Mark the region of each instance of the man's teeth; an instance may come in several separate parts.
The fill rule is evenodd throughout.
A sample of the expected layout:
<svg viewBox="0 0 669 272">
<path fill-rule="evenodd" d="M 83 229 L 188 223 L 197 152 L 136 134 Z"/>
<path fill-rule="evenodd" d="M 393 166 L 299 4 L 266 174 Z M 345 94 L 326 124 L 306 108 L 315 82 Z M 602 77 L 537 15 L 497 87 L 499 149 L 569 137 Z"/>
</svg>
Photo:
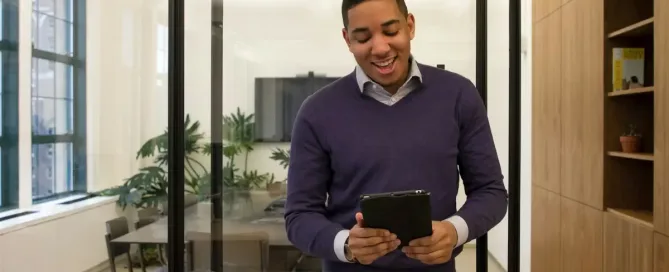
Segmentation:
<svg viewBox="0 0 669 272">
<path fill-rule="evenodd" d="M 393 63 L 394 59 L 395 58 L 382 62 L 375 62 L 375 66 L 376 65 L 380 67 L 384 67 L 389 65 Z"/>
</svg>

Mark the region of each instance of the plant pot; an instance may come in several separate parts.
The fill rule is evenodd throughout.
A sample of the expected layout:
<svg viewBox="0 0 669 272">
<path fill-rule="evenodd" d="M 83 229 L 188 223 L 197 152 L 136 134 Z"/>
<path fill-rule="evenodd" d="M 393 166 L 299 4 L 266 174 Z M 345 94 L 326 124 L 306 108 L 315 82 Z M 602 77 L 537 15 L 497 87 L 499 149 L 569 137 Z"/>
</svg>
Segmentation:
<svg viewBox="0 0 669 272">
<path fill-rule="evenodd" d="M 269 193 L 270 197 L 274 198 L 277 197 L 283 196 L 286 192 L 286 190 L 285 186 L 283 182 L 273 182 L 275 183 L 267 184 L 267 190 Z"/>
<path fill-rule="evenodd" d="M 222 197 L 224 212 L 227 215 L 244 216 L 247 210 L 252 210 L 253 206 L 251 195 L 251 190 L 237 189 L 235 190 L 227 190 L 223 192 Z"/>
<path fill-rule="evenodd" d="M 621 146 L 622 148 L 622 152 L 627 153 L 635 153 L 640 152 L 641 148 L 641 137 L 637 136 L 621 136 L 620 139 Z"/>
</svg>

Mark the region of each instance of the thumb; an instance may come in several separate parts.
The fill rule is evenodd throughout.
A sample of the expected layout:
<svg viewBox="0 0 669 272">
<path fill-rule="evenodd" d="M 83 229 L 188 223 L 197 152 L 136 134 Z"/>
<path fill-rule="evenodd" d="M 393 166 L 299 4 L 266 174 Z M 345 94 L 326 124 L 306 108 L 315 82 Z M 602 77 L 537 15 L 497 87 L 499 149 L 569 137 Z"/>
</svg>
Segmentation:
<svg viewBox="0 0 669 272">
<path fill-rule="evenodd" d="M 359 212 L 355 214 L 356 222 L 356 223 L 359 227 L 363 227 L 364 224 L 363 217 L 362 213 Z"/>
</svg>

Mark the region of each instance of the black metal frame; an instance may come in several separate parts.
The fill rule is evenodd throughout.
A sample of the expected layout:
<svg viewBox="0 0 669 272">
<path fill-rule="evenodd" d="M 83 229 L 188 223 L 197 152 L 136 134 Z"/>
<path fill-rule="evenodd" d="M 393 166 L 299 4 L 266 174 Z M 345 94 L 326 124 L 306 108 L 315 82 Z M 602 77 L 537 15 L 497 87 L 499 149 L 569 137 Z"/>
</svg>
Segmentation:
<svg viewBox="0 0 669 272">
<path fill-rule="evenodd" d="M 184 237 L 184 172 L 185 154 L 184 101 L 184 4 L 185 0 L 169 0 L 168 9 L 168 82 L 168 168 L 168 243 L 167 247 L 168 263 L 168 272 L 184 272 L 184 253 L 185 248 Z"/>
<path fill-rule="evenodd" d="M 487 0 L 476 0 L 476 83 L 477 89 L 484 103 L 487 109 L 487 26 Z M 488 272 L 488 238 L 487 233 L 476 239 L 476 272 Z"/>
<path fill-rule="evenodd" d="M 223 145 L 222 141 L 223 123 L 222 117 L 223 89 L 222 74 L 223 76 L 223 29 L 222 25 L 223 17 L 223 7 L 222 6 L 212 6 L 212 27 L 211 54 L 212 58 L 211 67 L 211 129 L 212 133 L 211 142 L 212 149 L 211 158 L 211 194 L 214 196 L 211 200 L 212 205 L 211 236 L 211 258 L 210 271 L 218 272 L 222 270 L 223 242 L 222 236 L 223 232 L 221 221 L 223 212 L 222 202 L 223 166 Z"/>
<path fill-rule="evenodd" d="M 509 193 L 508 232 L 508 271 L 513 272 L 520 271 L 520 219 L 521 155 L 521 66 L 521 0 L 510 0 L 509 3 L 509 116 L 509 151 L 508 155 L 509 169 L 508 175 Z"/>
</svg>

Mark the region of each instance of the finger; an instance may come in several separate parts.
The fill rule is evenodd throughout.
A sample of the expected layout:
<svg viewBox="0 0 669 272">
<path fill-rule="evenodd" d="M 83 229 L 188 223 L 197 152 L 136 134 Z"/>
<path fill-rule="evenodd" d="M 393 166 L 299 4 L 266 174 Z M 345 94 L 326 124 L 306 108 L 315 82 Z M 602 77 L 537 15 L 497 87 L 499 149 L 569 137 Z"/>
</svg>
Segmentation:
<svg viewBox="0 0 669 272">
<path fill-rule="evenodd" d="M 432 236 L 426 236 L 428 237 L 424 237 L 412 240 L 409 244 L 410 247 L 424 247 L 429 246 L 433 244 L 433 241 Z"/>
<path fill-rule="evenodd" d="M 369 264 L 381 257 L 386 255 L 395 249 L 398 246 L 395 246 L 381 251 L 368 254 L 364 254 L 356 253 L 354 252 L 355 255 L 357 260 L 362 264 Z"/>
<path fill-rule="evenodd" d="M 356 221 L 356 225 L 358 225 L 360 227 L 364 227 L 364 224 L 363 217 L 362 213 L 359 212 L 355 214 Z"/>
<path fill-rule="evenodd" d="M 430 246 L 409 246 L 402 248 L 402 251 L 407 254 L 428 254 L 434 251 L 432 247 Z"/>
<path fill-rule="evenodd" d="M 446 238 L 446 236 L 445 232 L 441 231 L 438 230 L 438 229 L 434 231 L 432 235 L 412 240 L 409 244 L 409 246 L 428 246 L 436 244 Z"/>
<path fill-rule="evenodd" d="M 429 264 L 433 264 L 442 263 L 447 261 L 450 260 L 451 255 L 449 251 L 445 250 L 439 250 L 426 254 L 407 254 L 408 257 L 416 259 L 424 263 Z"/>
<path fill-rule="evenodd" d="M 359 238 L 380 237 L 388 237 L 388 238 L 392 235 L 389 231 L 381 229 L 368 228 L 354 227 L 349 233 L 349 235 L 355 237 Z"/>
<path fill-rule="evenodd" d="M 376 236 L 377 237 L 361 238 L 353 239 L 349 239 L 349 247 L 354 248 L 360 248 L 374 246 L 388 241 L 386 237 L 382 237 Z"/>
<path fill-rule="evenodd" d="M 385 242 L 384 242 L 370 246 L 354 248 L 351 248 L 351 250 L 356 256 L 373 255 L 379 253 L 383 253 L 385 256 L 385 253 L 395 250 L 400 245 L 399 240 L 395 240 L 397 241 Z"/>
</svg>

